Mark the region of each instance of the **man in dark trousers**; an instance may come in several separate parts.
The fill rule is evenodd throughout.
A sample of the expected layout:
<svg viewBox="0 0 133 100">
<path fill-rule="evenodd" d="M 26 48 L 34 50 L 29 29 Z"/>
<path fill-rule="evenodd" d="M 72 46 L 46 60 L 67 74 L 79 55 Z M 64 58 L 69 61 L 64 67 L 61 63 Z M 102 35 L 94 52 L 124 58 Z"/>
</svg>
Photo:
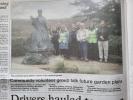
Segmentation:
<svg viewBox="0 0 133 100">
<path fill-rule="evenodd" d="M 74 57 L 78 58 L 78 42 L 76 36 L 78 29 L 76 25 L 74 24 L 72 24 L 72 29 L 70 33 L 69 41 L 70 43 L 70 47 L 69 51 L 70 53 L 68 54 L 71 54 L 71 57 Z"/>
</svg>

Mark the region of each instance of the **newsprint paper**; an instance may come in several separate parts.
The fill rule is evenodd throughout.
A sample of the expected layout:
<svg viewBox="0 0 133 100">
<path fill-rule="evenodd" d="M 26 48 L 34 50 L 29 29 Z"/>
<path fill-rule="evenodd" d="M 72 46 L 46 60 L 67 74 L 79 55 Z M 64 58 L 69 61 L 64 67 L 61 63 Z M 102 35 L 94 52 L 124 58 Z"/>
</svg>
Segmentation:
<svg viewBox="0 0 133 100">
<path fill-rule="evenodd" d="M 126 69 L 128 65 L 127 58 L 127 46 L 125 24 L 125 0 L 0 0 L 0 100 L 127 100 Z"/>
</svg>

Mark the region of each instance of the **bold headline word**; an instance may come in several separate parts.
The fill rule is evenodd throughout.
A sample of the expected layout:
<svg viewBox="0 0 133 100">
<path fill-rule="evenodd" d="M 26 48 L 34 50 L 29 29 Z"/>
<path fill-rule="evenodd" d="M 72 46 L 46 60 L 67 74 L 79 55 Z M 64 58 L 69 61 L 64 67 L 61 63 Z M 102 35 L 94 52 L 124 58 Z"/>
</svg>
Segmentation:
<svg viewBox="0 0 133 100">
<path fill-rule="evenodd" d="M 0 9 L 7 9 L 7 8 L 9 4 L 8 2 L 0 2 Z"/>
<path fill-rule="evenodd" d="M 72 97 L 69 95 L 64 96 L 66 97 L 62 97 L 60 96 L 61 97 L 56 96 L 48 95 L 47 99 L 46 97 L 37 97 L 33 96 L 35 97 L 30 97 L 25 95 L 21 96 L 17 95 L 13 94 L 15 95 L 11 95 L 11 100 L 82 100 L 81 97 L 81 96 L 76 97 Z"/>
</svg>

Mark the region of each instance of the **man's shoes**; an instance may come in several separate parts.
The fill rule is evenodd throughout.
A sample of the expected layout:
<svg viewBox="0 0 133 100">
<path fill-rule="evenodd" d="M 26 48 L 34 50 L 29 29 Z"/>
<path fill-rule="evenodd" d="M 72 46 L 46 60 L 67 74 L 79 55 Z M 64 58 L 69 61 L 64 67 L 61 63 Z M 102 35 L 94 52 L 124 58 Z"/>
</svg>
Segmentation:
<svg viewBox="0 0 133 100">
<path fill-rule="evenodd" d="M 85 60 L 86 62 L 89 61 L 86 57 Z"/>
<path fill-rule="evenodd" d="M 84 58 L 80 58 L 80 60 L 84 60 Z"/>
<path fill-rule="evenodd" d="M 109 60 L 105 59 L 105 63 L 109 62 L 107 61 Z"/>
<path fill-rule="evenodd" d="M 104 59 L 100 58 L 99 62 L 102 62 L 103 60 Z"/>
</svg>

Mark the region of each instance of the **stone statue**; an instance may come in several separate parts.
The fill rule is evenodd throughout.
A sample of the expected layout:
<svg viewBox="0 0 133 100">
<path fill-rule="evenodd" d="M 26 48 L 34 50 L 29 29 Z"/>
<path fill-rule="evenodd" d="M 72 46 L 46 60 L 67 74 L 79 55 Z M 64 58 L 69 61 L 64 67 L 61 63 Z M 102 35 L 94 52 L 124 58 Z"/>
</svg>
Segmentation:
<svg viewBox="0 0 133 100">
<path fill-rule="evenodd" d="M 46 20 L 42 15 L 42 10 L 38 10 L 38 17 L 36 18 L 31 17 L 32 24 L 34 28 L 34 31 L 32 32 L 31 39 L 31 43 L 28 49 L 28 53 L 26 53 L 26 56 L 23 61 L 24 64 L 44 64 L 48 63 L 48 58 L 51 53 L 53 50 L 53 44 L 52 44 L 50 39 L 49 37 L 49 33 Z"/>
</svg>

